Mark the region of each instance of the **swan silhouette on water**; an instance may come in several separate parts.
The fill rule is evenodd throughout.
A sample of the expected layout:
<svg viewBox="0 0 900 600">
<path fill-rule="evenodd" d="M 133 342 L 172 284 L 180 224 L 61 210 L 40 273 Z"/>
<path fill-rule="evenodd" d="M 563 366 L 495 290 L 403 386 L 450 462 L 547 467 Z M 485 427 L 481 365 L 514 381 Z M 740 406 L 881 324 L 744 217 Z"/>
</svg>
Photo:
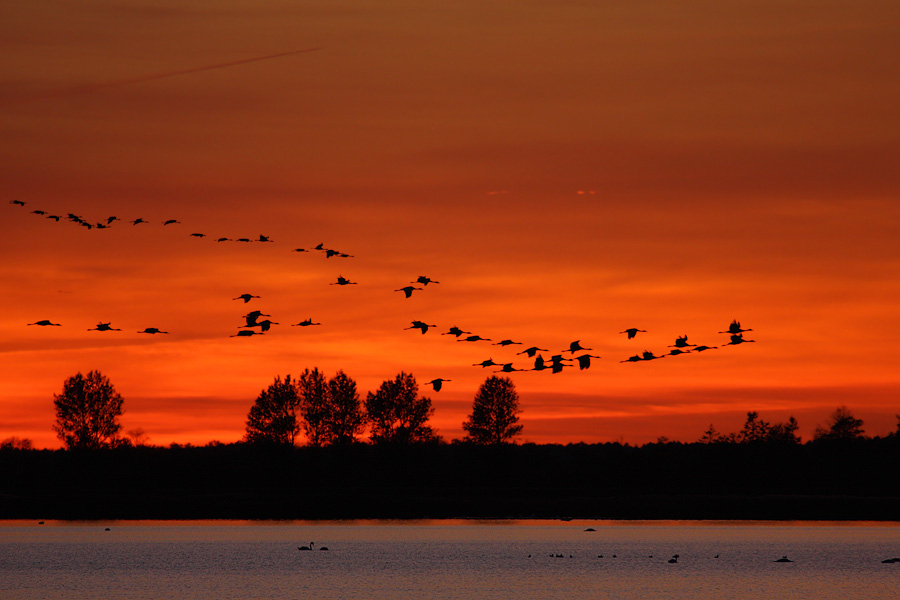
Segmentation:
<svg viewBox="0 0 900 600">
<path fill-rule="evenodd" d="M 28 323 L 27 325 L 48 326 L 61 326 L 61 324 L 54 323 L 49 320 L 45 319 L 43 320 L 37 321 L 33 323 Z"/>
</svg>

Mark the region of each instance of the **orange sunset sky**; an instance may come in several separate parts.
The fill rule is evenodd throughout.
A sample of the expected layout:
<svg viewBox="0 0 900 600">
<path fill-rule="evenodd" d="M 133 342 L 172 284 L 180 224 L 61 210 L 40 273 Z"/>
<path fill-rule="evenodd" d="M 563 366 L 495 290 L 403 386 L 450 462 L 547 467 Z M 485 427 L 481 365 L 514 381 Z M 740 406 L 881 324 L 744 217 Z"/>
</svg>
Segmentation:
<svg viewBox="0 0 900 600">
<path fill-rule="evenodd" d="M 52 399 L 69 375 L 99 368 L 125 397 L 124 429 L 144 428 L 151 443 L 237 441 L 254 398 L 276 377 L 318 366 L 329 376 L 343 368 L 365 393 L 403 370 L 424 381 L 450 378 L 439 393 L 420 385 L 435 405 L 433 424 L 445 439 L 459 438 L 476 389 L 493 370 L 471 366 L 488 358 L 529 369 L 534 362 L 515 353 L 534 344 L 556 354 L 576 339 L 602 357 L 584 371 L 510 373 L 520 395 L 524 442 L 695 441 L 712 422 L 722 432 L 738 430 L 750 409 L 768 421 L 797 417 L 804 440 L 841 404 L 865 420 L 870 436 L 894 431 L 900 406 L 900 23 L 896 0 L 514 2 L 448 1 L 38 1 L 0 5 L 0 282 L 0 437 L 30 437 L 37 447 L 57 447 Z M 636 364 L 618 362 L 646 349 L 661 355 L 679 335 L 719 349 Z M 279 322 L 263 336 L 232 338 L 253 308 Z M 454 325 L 483 337 L 521 341 L 525 347 L 458 342 L 444 331 Z M 725 347 L 727 325 L 737 317 L 757 342 Z M 397 291 L 421 274 L 439 281 L 407 299 Z M 350 259 L 291 251 L 320 244 L 353 255 Z M 92 223 L 119 216 L 109 229 L 88 229 L 64 218 L 70 212 Z M 215 242 L 218 237 L 257 239 L 264 234 L 274 243 Z M 414 319 L 438 326 L 424 334 L 406 329 Z M 630 326 L 648 330 L 630 341 L 619 332 Z M 243 292 L 262 296 L 246 304 L 231 299 Z M 87 331 L 102 321 L 123 331 Z M 340 274 L 358 285 L 330 285 Z M 46 318 L 62 327 L 26 326 Z M 290 327 L 308 317 L 322 326 Z M 138 334 L 150 326 L 170 334 Z M 239 62 L 299 50 L 310 52 Z M 63 216 L 59 223 L 30 211 Z"/>
</svg>

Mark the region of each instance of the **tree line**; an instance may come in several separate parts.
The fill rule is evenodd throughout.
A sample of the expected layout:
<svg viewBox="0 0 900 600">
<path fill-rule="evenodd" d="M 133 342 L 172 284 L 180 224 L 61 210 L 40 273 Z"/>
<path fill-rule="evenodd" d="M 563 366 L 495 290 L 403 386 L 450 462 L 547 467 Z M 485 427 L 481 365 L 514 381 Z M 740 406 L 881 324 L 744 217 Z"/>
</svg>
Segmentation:
<svg viewBox="0 0 900 600">
<path fill-rule="evenodd" d="M 370 443 L 400 445 L 441 441 L 429 422 L 434 413 L 431 398 L 419 394 L 418 383 L 412 374 L 401 372 L 361 398 L 355 381 L 341 370 L 329 378 L 317 368 L 304 370 L 297 378 L 276 376 L 272 384 L 261 391 L 250 408 L 246 419 L 244 441 L 251 444 L 295 446 L 302 430 L 309 446 L 345 446 L 360 442 L 364 432 L 368 430 Z M 56 418 L 53 428 L 67 449 L 92 449 L 142 444 L 146 436 L 142 429 L 131 430 L 123 438 L 119 418 L 123 412 L 124 400 L 106 376 L 96 370 L 84 375 L 79 373 L 66 379 L 61 393 L 54 395 Z M 473 400 L 472 410 L 462 426 L 466 433 L 464 441 L 480 444 L 497 445 L 512 441 L 523 430 L 519 420 L 519 397 L 512 379 L 490 375 L 480 387 Z M 16 445 L 30 444 L 16 438 Z"/>
<path fill-rule="evenodd" d="M 416 379 L 412 374 L 401 372 L 361 398 L 355 381 L 342 370 L 329 378 L 317 368 L 303 370 L 299 377 L 279 376 L 256 397 L 247 414 L 243 442 L 256 445 L 296 446 L 303 432 L 309 447 L 346 446 L 361 442 L 366 431 L 371 444 L 404 445 L 443 441 L 429 423 L 434 411 L 431 398 L 420 395 Z M 119 418 L 123 412 L 124 400 L 106 376 L 95 370 L 84 375 L 80 372 L 66 379 L 61 393 L 53 396 L 56 418 L 52 427 L 67 449 L 94 449 L 147 444 L 147 434 L 138 427 L 123 434 Z M 484 445 L 499 445 L 512 442 L 524 429 L 519 420 L 519 397 L 513 382 L 507 377 L 489 376 L 474 395 L 471 411 L 461 426 L 467 435 L 460 441 Z M 740 431 L 721 434 L 712 423 L 696 442 L 703 444 L 800 444 L 799 424 L 792 415 L 786 422 L 767 422 L 755 411 L 750 411 Z M 865 437 L 864 423 L 845 406 L 840 406 L 830 415 L 827 423 L 814 429 L 813 441 L 861 439 Z M 32 449 L 33 443 L 27 438 L 11 437 L 0 441 L 0 449 Z M 900 414 L 896 431 L 893 435 L 900 435 Z M 669 443 L 668 438 L 660 437 L 658 443 Z"/>
</svg>

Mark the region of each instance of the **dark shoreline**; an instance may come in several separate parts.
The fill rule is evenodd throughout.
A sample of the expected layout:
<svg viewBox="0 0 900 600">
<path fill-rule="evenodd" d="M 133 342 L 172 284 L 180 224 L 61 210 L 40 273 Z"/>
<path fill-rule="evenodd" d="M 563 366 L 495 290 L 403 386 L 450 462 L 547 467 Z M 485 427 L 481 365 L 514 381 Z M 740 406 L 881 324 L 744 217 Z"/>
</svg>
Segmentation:
<svg viewBox="0 0 900 600">
<path fill-rule="evenodd" d="M 363 444 L 344 448 L 261 448 L 241 444 L 162 448 L 143 447 L 87 452 L 28 450 L 0 450 L 0 519 L 69 520 L 175 520 L 520 519 L 856 521 L 900 521 L 900 439 L 894 436 L 841 443 L 773 444 L 652 444 L 637 448 L 618 444 L 522 445 L 493 448 L 459 444 L 434 444 L 406 447 L 376 447 Z"/>
</svg>

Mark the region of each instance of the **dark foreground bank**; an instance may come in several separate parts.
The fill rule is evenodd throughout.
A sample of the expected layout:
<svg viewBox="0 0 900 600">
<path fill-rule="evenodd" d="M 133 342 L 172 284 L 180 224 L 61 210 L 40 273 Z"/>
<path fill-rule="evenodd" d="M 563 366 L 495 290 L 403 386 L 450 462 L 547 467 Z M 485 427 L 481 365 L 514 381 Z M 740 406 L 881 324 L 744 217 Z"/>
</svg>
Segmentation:
<svg viewBox="0 0 900 600">
<path fill-rule="evenodd" d="M 241 444 L 167 448 L 131 447 L 89 452 L 18 450 L 0 450 L 0 519 L 202 519 L 511 518 L 895 520 L 900 520 L 900 440 L 896 437 L 798 445 L 760 444 L 652 444 L 637 448 L 618 444 L 522 445 L 493 448 L 463 444 L 378 447 L 363 444 L 342 448 L 264 448 Z"/>
</svg>

